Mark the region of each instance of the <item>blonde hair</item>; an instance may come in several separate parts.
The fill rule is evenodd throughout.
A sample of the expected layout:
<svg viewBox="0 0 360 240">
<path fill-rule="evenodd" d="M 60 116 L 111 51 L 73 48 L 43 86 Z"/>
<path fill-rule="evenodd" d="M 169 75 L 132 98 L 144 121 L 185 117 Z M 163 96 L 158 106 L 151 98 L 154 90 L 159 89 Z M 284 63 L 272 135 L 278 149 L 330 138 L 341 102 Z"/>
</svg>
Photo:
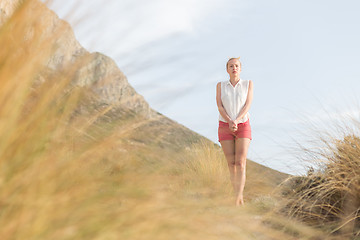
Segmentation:
<svg viewBox="0 0 360 240">
<path fill-rule="evenodd" d="M 232 58 L 229 58 L 226 64 L 226 69 L 228 69 L 228 65 L 229 61 L 234 60 L 235 60 L 235 59 L 239 61 L 240 65 L 240 69 L 241 67 L 240 57 L 235 57 L 237 58 L 233 57 L 230 57 Z"/>
</svg>

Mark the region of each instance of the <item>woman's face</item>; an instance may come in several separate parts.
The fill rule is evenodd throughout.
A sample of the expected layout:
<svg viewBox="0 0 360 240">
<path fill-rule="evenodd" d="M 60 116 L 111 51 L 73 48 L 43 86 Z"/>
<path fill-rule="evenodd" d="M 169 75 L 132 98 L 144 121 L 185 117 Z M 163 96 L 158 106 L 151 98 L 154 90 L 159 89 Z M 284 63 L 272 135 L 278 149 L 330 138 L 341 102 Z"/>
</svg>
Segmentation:
<svg viewBox="0 0 360 240">
<path fill-rule="evenodd" d="M 233 59 L 229 61 L 227 67 L 227 71 L 230 76 L 235 75 L 233 76 L 237 76 L 239 75 L 241 70 L 240 61 L 237 59 Z"/>
</svg>

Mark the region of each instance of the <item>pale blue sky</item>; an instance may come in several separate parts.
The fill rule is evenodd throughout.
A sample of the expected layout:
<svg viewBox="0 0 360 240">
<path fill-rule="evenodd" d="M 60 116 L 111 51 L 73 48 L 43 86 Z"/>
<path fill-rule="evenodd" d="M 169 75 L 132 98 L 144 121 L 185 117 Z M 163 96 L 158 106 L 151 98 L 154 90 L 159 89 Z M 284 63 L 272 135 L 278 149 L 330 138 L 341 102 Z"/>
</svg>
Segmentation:
<svg viewBox="0 0 360 240">
<path fill-rule="evenodd" d="M 249 158 L 264 165 L 289 173 L 304 173 L 303 162 L 296 159 L 298 153 L 293 151 L 294 141 L 306 144 L 314 134 L 308 126 L 310 122 L 318 122 L 320 126 L 325 127 L 329 121 L 349 115 L 359 117 L 357 93 L 360 86 L 360 34 L 358 30 L 360 22 L 360 2 L 356 0 L 335 1 L 329 0 L 304 0 L 300 1 L 282 0 L 133 0 L 112 1 L 90 0 L 54 0 L 51 7 L 62 17 L 68 20 L 75 30 L 76 35 L 81 44 L 89 50 L 102 52 L 115 60 L 120 68 L 127 76 L 130 83 L 150 104 L 156 110 L 212 140 L 217 143 L 218 114 L 215 101 L 215 87 L 217 82 L 229 79 L 225 70 L 225 63 L 229 57 L 241 57 L 243 67 L 241 78 L 254 80 L 254 101 L 250 111 L 253 134 L 253 139 L 249 152 Z"/>
</svg>

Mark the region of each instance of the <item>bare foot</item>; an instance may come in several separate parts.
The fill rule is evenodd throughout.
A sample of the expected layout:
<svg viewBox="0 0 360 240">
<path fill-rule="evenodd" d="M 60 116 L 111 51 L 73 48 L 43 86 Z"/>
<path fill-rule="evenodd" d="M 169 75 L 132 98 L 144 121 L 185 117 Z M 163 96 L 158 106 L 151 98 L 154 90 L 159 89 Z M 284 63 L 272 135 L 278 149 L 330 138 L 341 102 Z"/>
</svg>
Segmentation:
<svg viewBox="0 0 360 240">
<path fill-rule="evenodd" d="M 240 206 L 244 205 L 244 203 L 243 196 L 239 196 L 236 201 L 236 206 Z"/>
</svg>

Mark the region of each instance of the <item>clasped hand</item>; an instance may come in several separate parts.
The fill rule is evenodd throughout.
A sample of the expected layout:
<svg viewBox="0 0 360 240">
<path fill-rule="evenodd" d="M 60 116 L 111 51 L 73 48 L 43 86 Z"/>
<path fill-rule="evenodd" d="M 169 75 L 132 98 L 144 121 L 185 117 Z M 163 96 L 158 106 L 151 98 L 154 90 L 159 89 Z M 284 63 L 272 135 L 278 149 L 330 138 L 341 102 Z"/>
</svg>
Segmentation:
<svg viewBox="0 0 360 240">
<path fill-rule="evenodd" d="M 229 129 L 233 132 L 237 131 L 237 123 L 235 121 L 231 121 L 230 123 L 229 121 Z"/>
</svg>

